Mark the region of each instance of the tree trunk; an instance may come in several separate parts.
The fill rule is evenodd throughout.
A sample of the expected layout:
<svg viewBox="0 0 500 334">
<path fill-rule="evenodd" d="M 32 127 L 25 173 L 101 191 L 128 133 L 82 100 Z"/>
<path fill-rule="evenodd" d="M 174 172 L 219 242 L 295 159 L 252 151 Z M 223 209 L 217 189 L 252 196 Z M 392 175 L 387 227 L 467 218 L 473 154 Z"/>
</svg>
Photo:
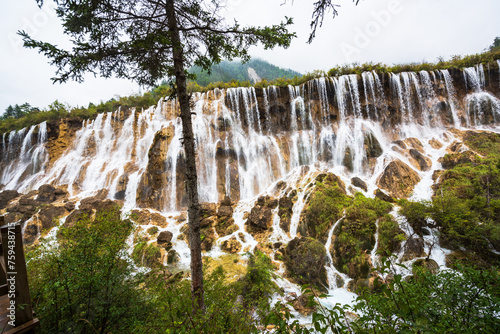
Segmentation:
<svg viewBox="0 0 500 334">
<path fill-rule="evenodd" d="M 185 73 L 183 47 L 180 36 L 174 5 L 174 0 L 166 0 L 166 13 L 173 46 L 173 57 L 176 82 L 177 94 L 180 105 L 180 111 L 183 130 L 183 142 L 186 158 L 186 188 L 188 199 L 189 237 L 191 260 L 192 296 L 195 311 L 204 310 L 204 297 L 201 246 L 198 196 L 195 146 L 191 116 L 190 97 L 187 92 L 186 74 Z"/>
</svg>

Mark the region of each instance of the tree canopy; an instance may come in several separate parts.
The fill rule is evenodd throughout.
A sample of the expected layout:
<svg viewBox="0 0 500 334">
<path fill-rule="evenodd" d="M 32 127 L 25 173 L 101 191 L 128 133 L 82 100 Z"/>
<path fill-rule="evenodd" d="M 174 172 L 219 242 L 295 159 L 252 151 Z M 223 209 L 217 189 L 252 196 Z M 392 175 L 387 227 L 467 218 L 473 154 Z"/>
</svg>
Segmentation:
<svg viewBox="0 0 500 334">
<path fill-rule="evenodd" d="M 51 60 L 51 64 L 56 66 L 57 70 L 53 82 L 65 82 L 69 80 L 83 81 L 83 75 L 88 72 L 105 77 L 115 76 L 134 80 L 143 85 L 153 86 L 166 77 L 174 77 L 172 52 L 174 47 L 168 25 L 165 8 L 168 0 L 143 0 L 139 1 L 123 0 L 85 0 L 76 1 L 64 0 L 57 2 L 56 13 L 63 23 L 64 33 L 72 39 L 73 45 L 72 50 L 66 50 L 48 42 L 34 40 L 24 31 L 19 32 L 23 38 L 26 47 L 37 49 Z M 291 18 L 286 18 L 279 24 L 267 27 L 242 27 L 237 21 L 227 24 L 223 16 L 221 1 L 182 0 L 174 2 L 186 68 L 196 65 L 208 70 L 213 64 L 225 59 L 241 58 L 247 61 L 250 57 L 248 52 L 249 46 L 259 43 L 266 49 L 278 45 L 288 48 L 295 33 L 286 30 L 293 22 Z M 39 5 L 43 5 L 43 0 L 37 0 Z"/>
</svg>

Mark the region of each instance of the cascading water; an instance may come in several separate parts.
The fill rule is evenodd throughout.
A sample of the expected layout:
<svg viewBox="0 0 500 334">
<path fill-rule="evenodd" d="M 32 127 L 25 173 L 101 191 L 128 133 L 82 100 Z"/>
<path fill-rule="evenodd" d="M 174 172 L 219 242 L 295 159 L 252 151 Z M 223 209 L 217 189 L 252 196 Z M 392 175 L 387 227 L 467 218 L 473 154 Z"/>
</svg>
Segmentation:
<svg viewBox="0 0 500 334">
<path fill-rule="evenodd" d="M 500 118 L 499 92 L 492 91 L 482 65 L 465 69 L 460 77 L 453 70 L 406 72 L 385 76 L 374 72 L 330 78 L 314 79 L 299 87 L 235 88 L 193 94 L 193 124 L 197 153 L 198 185 L 201 202 L 219 202 L 227 195 L 235 205 L 233 218 L 238 230 L 217 240 L 213 249 L 206 255 L 215 256 L 222 254 L 221 243 L 234 237 L 241 245 L 240 254 L 255 249 L 259 243 L 246 229 L 247 214 L 254 206 L 259 195 L 279 193 L 278 197 L 288 196 L 292 199 L 289 231 L 280 227 L 279 207 L 272 209 L 272 230 L 267 238 L 274 243 L 285 243 L 298 236 L 302 213 L 315 187 L 314 178 L 322 172 L 333 172 L 345 183 L 347 192 L 363 191 L 366 196 L 373 197 L 381 174 L 391 161 L 399 160 L 418 176 L 419 180 L 410 197 L 416 200 L 432 198 L 433 173 L 441 168 L 439 160 L 456 138 L 450 129 L 479 128 L 486 127 L 498 131 L 497 122 Z M 0 189 L 16 189 L 24 193 L 46 184 L 66 186 L 71 195 L 80 198 L 93 195 L 102 189 L 108 189 L 107 198 L 123 200 L 125 211 L 147 206 L 141 194 L 151 180 L 159 180 L 156 211 L 160 211 L 168 223 L 159 230 L 173 232 L 172 244 L 186 268 L 189 263 L 189 250 L 185 241 L 179 238 L 186 223 L 177 223 L 173 217 L 185 207 L 184 186 L 185 159 L 182 144 L 182 129 L 177 102 L 162 100 L 157 105 L 144 110 L 122 110 L 98 115 L 94 120 L 84 121 L 67 148 L 57 159 L 49 160 L 51 137 L 50 126 L 45 123 L 2 135 L 0 171 Z M 336 271 L 330 252 L 333 232 L 340 220 L 330 229 L 326 243 L 330 301 L 334 304 L 340 294 L 351 301 L 354 295 L 335 285 L 336 277 L 343 279 L 345 288 L 350 278 Z M 431 258 L 442 264 L 446 251 L 433 246 L 436 232 L 432 229 L 424 241 Z M 423 155 L 428 166 L 421 168 L 415 158 L 407 154 L 410 149 L 408 138 L 421 143 L 418 149 L 411 147 L 416 157 Z M 392 212 L 407 235 L 414 233 L 397 213 Z M 366 190 L 352 184 L 353 176 L 367 181 Z M 370 257 L 374 265 L 377 261 L 377 241 Z M 295 289 L 288 281 L 282 279 L 280 284 Z"/>
</svg>

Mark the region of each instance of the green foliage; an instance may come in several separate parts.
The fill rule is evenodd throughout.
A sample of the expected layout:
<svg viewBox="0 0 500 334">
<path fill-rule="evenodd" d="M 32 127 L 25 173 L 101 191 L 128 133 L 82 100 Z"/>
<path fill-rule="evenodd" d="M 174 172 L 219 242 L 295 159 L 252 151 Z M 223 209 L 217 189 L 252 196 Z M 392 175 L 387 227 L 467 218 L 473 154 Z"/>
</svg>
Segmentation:
<svg viewBox="0 0 500 334">
<path fill-rule="evenodd" d="M 257 250 L 254 254 L 249 254 L 249 260 L 246 273 L 240 281 L 245 304 L 250 307 L 256 307 L 266 309 L 269 307 L 269 300 L 273 294 L 279 291 L 279 288 L 273 280 L 273 267 L 270 258 L 265 254 Z"/>
<path fill-rule="evenodd" d="M 208 71 L 203 71 L 202 67 L 194 66 L 189 71 L 197 77 L 193 82 L 202 87 L 207 87 L 211 84 L 215 84 L 235 82 L 246 82 L 251 80 L 248 74 L 248 68 L 253 68 L 262 79 L 268 81 L 280 78 L 288 78 L 292 79 L 296 76 L 301 77 L 300 73 L 290 70 L 282 69 L 267 62 L 259 59 L 251 59 L 248 63 L 244 64 L 237 62 L 231 62 L 225 61 L 215 65 Z"/>
<path fill-rule="evenodd" d="M 386 215 L 391 210 L 392 205 L 377 198 L 373 199 L 367 198 L 361 193 L 356 193 L 353 201 L 345 210 L 345 217 L 342 221 L 337 231 L 333 231 L 337 236 L 334 246 L 336 256 L 334 260 L 337 268 L 351 277 L 356 278 L 367 277 L 370 269 L 367 258 L 367 252 L 373 249 L 375 243 L 376 221 Z"/>
<path fill-rule="evenodd" d="M 333 224 L 341 218 L 343 213 L 344 207 L 348 205 L 351 200 L 338 185 L 337 181 L 326 178 L 321 182 L 317 182 L 315 190 L 310 199 L 305 211 L 307 220 L 313 229 L 313 236 L 320 237 L 324 237 Z"/>
<path fill-rule="evenodd" d="M 433 71 L 447 69 L 457 69 L 474 66 L 480 64 L 486 64 L 494 61 L 500 58 L 500 50 L 496 49 L 492 49 L 488 52 L 479 54 L 462 56 L 458 55 L 454 56 L 449 60 L 440 59 L 435 63 L 424 62 L 422 63 L 416 63 L 398 64 L 391 66 L 380 63 L 367 63 L 363 64 L 357 63 L 334 67 L 328 71 L 328 76 L 337 76 L 353 74 L 359 75 L 364 72 L 369 71 L 376 71 L 379 73 L 391 73 L 429 71 Z"/>
<path fill-rule="evenodd" d="M 205 313 L 193 313 L 191 294 L 189 281 L 173 281 L 165 280 L 161 274 L 153 276 L 147 281 L 148 301 L 154 311 L 147 315 L 145 321 L 146 325 L 137 333 L 190 333 L 194 334 L 201 333 L 258 333 L 257 322 L 252 316 L 252 312 L 238 298 L 242 288 L 237 284 L 228 284 L 225 278 L 224 270 L 221 266 L 204 277 L 205 299 Z"/>
<path fill-rule="evenodd" d="M 118 208 L 108 212 L 99 212 L 93 220 L 86 216 L 70 227 L 61 226 L 59 247 L 54 247 L 43 241 L 39 247 L 28 253 L 28 269 L 34 308 L 39 318 L 43 320 L 42 333 L 58 333 L 133 332 L 149 312 L 154 311 L 146 305 L 142 290 L 137 289 L 143 278 L 140 274 L 131 272 L 133 268 L 124 251 L 125 241 L 132 229 L 132 223 L 128 220 L 120 220 Z"/>
<path fill-rule="evenodd" d="M 290 313 L 285 305 L 279 303 L 264 321 L 266 325 L 272 324 L 276 326 L 275 333 L 343 333 L 475 333 L 479 332 L 494 333 L 500 331 L 500 323 L 497 317 L 500 310 L 500 288 L 497 283 L 500 278 L 498 270 L 479 270 L 471 268 L 461 267 L 459 271 L 444 271 L 434 274 L 427 270 L 417 270 L 415 277 L 405 279 L 397 273 L 388 284 L 381 284 L 379 292 L 362 292 L 352 307 L 337 305 L 329 310 L 320 305 L 320 299 L 316 298 L 315 303 L 319 310 L 312 315 L 312 328 L 301 326 L 297 321 L 292 321 Z M 391 262 L 386 262 L 382 271 L 387 272 Z"/>
<path fill-rule="evenodd" d="M 493 44 L 489 47 L 489 51 L 492 52 L 499 52 L 500 50 L 500 37 L 496 37 L 494 40 Z"/>
<path fill-rule="evenodd" d="M 398 223 L 394 221 L 393 217 L 388 214 L 381 218 L 378 226 L 379 236 L 378 251 L 385 255 L 398 252 L 400 248 L 401 243 L 406 240 L 406 236 L 402 230 L 399 227 Z"/>
<path fill-rule="evenodd" d="M 400 200 L 398 204 L 401 206 L 400 214 L 404 216 L 414 231 L 416 233 L 421 236 L 423 227 L 427 226 L 427 220 L 430 216 L 432 212 L 432 203 L 424 201 L 416 202 L 405 200 Z"/>
<path fill-rule="evenodd" d="M 309 284 L 321 291 L 325 291 L 328 285 L 327 276 L 325 266 L 326 251 L 324 245 L 316 239 L 310 238 L 294 238 L 286 247 L 284 258 L 284 263 L 287 270 L 287 274 L 299 284 Z"/>
</svg>

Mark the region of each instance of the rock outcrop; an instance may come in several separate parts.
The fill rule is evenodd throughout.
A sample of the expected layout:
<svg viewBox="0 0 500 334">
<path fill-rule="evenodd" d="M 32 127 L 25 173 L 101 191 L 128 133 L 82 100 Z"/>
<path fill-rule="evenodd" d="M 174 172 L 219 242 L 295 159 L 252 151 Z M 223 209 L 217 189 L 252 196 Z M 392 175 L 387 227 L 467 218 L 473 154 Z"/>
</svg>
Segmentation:
<svg viewBox="0 0 500 334">
<path fill-rule="evenodd" d="M 394 197 L 399 198 L 407 198 L 412 193 L 415 186 L 421 179 L 417 173 L 400 160 L 396 160 L 389 163 L 376 183 L 381 189 L 385 190 Z"/>
</svg>

